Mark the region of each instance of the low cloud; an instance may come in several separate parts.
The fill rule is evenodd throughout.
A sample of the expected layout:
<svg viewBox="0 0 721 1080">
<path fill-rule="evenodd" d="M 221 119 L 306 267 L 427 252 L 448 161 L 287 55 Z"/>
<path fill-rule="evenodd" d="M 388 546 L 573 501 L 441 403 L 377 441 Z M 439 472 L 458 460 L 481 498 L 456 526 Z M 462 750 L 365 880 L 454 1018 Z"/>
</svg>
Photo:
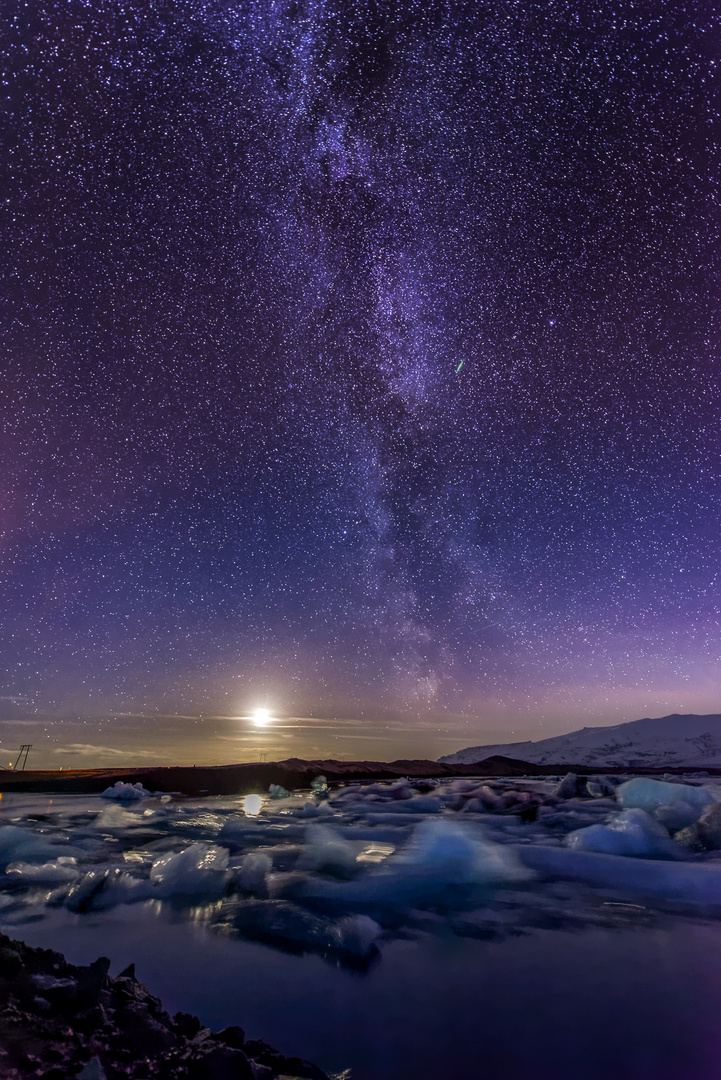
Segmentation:
<svg viewBox="0 0 721 1080">
<path fill-rule="evenodd" d="M 52 752 L 57 755 L 104 756 L 128 758 L 132 754 L 133 757 L 157 757 L 157 752 L 133 750 L 132 752 L 115 748 L 93 744 L 81 743 L 68 744 L 61 748 L 56 748 Z"/>
</svg>

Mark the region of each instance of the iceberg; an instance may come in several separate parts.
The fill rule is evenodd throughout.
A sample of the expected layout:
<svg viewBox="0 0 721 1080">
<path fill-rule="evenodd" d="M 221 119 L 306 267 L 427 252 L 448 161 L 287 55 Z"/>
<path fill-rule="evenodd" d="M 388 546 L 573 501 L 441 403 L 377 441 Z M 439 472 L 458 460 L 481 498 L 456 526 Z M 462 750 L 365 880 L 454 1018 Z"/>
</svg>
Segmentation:
<svg viewBox="0 0 721 1080">
<path fill-rule="evenodd" d="M 267 877 L 273 866 L 272 858 L 264 852 L 249 852 L 245 856 L 239 869 L 234 872 L 234 879 L 242 890 L 252 892 L 265 892 L 267 888 Z"/>
<path fill-rule="evenodd" d="M 670 807 L 682 804 L 690 808 L 695 815 L 693 821 L 697 820 L 711 802 L 721 800 L 721 788 L 711 787 L 696 787 L 692 784 L 677 784 L 664 780 L 653 780 L 649 777 L 635 777 L 634 780 L 628 780 L 616 788 L 616 798 L 625 810 L 635 809 L 644 810 L 648 813 L 654 813 L 662 807 Z M 690 826 L 690 820 L 683 823 Z"/>
<path fill-rule="evenodd" d="M 623 896 L 647 895 L 695 906 L 721 908 L 721 864 L 655 860 L 588 852 L 539 844 L 525 845 L 520 844 L 511 846 L 521 863 L 547 878 L 577 881 L 599 888 L 616 891 Z"/>
<path fill-rule="evenodd" d="M 595 824 L 573 831 L 566 836 L 566 846 L 575 850 L 647 858 L 678 858 L 681 854 L 678 846 L 670 839 L 667 829 L 644 810 L 637 808 L 623 811 L 605 825 Z"/>
<path fill-rule="evenodd" d="M 352 881 L 336 882 L 311 879 L 291 883 L 291 894 L 298 899 L 320 900 L 325 903 L 373 908 L 414 906 L 426 902 L 440 901 L 451 903 L 477 889 L 509 883 L 526 881 L 534 877 L 533 872 L 523 865 L 508 845 L 497 844 L 487 839 L 478 828 L 466 829 L 463 825 L 445 820 L 431 819 L 417 824 L 407 845 L 386 858 L 370 872 Z"/>
<path fill-rule="evenodd" d="M 339 835 L 333 827 L 322 824 L 313 824 L 306 827 L 305 844 L 298 860 L 298 868 L 331 874 L 335 876 L 346 877 L 354 875 L 357 870 L 357 845 Z"/>
<path fill-rule="evenodd" d="M 61 849 L 57 841 L 66 839 L 59 836 L 55 841 L 36 834 L 31 829 L 13 825 L 2 825 L 0 829 L 0 867 L 16 861 L 26 861 L 55 860 L 61 850 L 64 856 L 82 854 L 79 850 L 71 847 L 65 842 Z"/>
<path fill-rule="evenodd" d="M 100 796 L 101 798 L 117 800 L 123 802 L 135 802 L 151 796 L 151 792 L 145 789 L 141 783 L 129 784 L 118 780 L 115 785 L 104 790 Z"/>
<path fill-rule="evenodd" d="M 76 881 L 80 874 L 76 866 L 76 860 L 71 857 L 61 857 L 54 861 L 38 864 L 29 863 L 18 861 L 10 863 L 7 867 L 5 873 L 12 878 L 13 883 L 27 884 L 60 885 Z"/>
<path fill-rule="evenodd" d="M 336 924 L 335 929 L 338 939 L 338 943 L 340 950 L 354 956 L 365 957 L 377 950 L 377 943 L 382 933 L 382 929 L 378 923 L 367 915 L 363 914 L 341 918 Z"/>
<path fill-rule="evenodd" d="M 155 895 L 167 897 L 178 895 L 188 895 L 192 896 L 213 894 L 218 895 L 225 892 L 230 878 L 228 867 L 229 854 L 226 848 L 198 842 L 193 844 L 179 852 L 162 856 L 153 862 L 150 872 L 150 879 Z"/>
</svg>

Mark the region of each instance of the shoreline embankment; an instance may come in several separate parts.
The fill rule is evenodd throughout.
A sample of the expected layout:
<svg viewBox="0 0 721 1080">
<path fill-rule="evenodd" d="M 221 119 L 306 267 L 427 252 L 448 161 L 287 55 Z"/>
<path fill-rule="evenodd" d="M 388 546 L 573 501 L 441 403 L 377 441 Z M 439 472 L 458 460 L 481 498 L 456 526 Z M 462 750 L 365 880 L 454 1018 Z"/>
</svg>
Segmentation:
<svg viewBox="0 0 721 1080">
<path fill-rule="evenodd" d="M 264 762 L 211 766 L 151 766 L 78 770 L 41 770 L 7 771 L 0 773 L 0 793 L 96 794 L 119 781 L 126 783 L 141 783 L 150 792 L 175 793 L 190 796 L 241 795 L 267 791 L 271 784 L 281 785 L 290 791 L 308 788 L 316 777 L 323 774 L 330 785 L 381 780 L 485 776 L 506 777 L 563 775 L 571 771 L 579 775 L 626 774 L 656 776 L 665 774 L 686 775 L 703 769 L 710 776 L 721 776 L 721 768 L 700 766 L 666 766 L 660 767 L 624 766 L 603 767 L 565 763 L 541 765 L 495 755 L 478 763 L 451 765 L 423 759 L 401 759 L 390 762 L 292 758 L 277 762 Z"/>
</svg>

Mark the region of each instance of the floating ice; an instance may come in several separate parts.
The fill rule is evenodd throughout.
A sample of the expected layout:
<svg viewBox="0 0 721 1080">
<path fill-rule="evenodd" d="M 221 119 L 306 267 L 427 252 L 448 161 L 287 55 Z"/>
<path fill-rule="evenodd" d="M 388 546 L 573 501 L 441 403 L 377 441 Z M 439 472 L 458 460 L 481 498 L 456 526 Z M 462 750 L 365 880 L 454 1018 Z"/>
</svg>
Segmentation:
<svg viewBox="0 0 721 1080">
<path fill-rule="evenodd" d="M 581 797 L 586 794 L 586 778 L 569 771 L 563 778 L 556 788 L 554 794 L 557 798 L 566 799 Z"/>
<path fill-rule="evenodd" d="M 104 832 L 121 835 L 146 823 L 141 815 L 134 811 L 130 811 L 117 801 L 106 806 L 97 815 L 93 823 L 95 829 Z"/>
<path fill-rule="evenodd" d="M 107 883 L 111 871 L 107 869 L 96 869 L 88 871 L 83 878 L 71 887 L 66 898 L 66 905 L 70 910 L 80 913 L 102 906 L 97 900 Z"/>
<path fill-rule="evenodd" d="M 507 847 L 491 842 L 476 828 L 469 830 L 456 822 L 434 819 L 418 823 L 409 843 L 364 876 L 348 882 L 335 882 L 310 879 L 302 882 L 291 882 L 287 895 L 341 905 L 363 906 L 367 908 L 406 907 L 432 901 L 453 902 L 455 896 L 464 895 L 470 889 L 526 880 L 534 876 Z"/>
<path fill-rule="evenodd" d="M 60 850 L 67 856 L 81 854 L 78 850 L 65 845 L 60 849 L 57 842 L 38 835 L 30 829 L 13 825 L 2 825 L 0 829 L 0 866 L 4 866 L 15 861 L 28 861 L 51 860 L 56 859 Z"/>
<path fill-rule="evenodd" d="M 659 806 L 654 813 L 655 819 L 672 831 L 680 830 L 695 823 L 699 817 L 699 808 L 683 799 Z"/>
<path fill-rule="evenodd" d="M 670 838 L 667 829 L 642 809 L 636 808 L 623 811 L 605 825 L 595 824 L 569 833 L 566 838 L 566 845 L 574 850 L 600 853 L 651 858 L 656 857 L 674 858 L 679 856 L 679 849 Z"/>
<path fill-rule="evenodd" d="M 101 793 L 101 797 L 107 799 L 112 799 L 124 802 L 135 802 L 151 796 L 153 794 L 144 788 L 142 783 L 129 784 L 118 780 L 113 786 L 108 788 Z"/>
<path fill-rule="evenodd" d="M 312 818 L 333 816 L 333 809 L 327 802 L 315 803 L 307 801 L 301 809 L 297 812 L 299 816 L 306 818 Z"/>
<path fill-rule="evenodd" d="M 264 852 L 249 852 L 244 858 L 240 868 L 234 873 L 234 879 L 242 889 L 252 892 L 262 892 L 266 890 L 267 875 L 271 872 L 273 864 L 270 856 Z"/>
<path fill-rule="evenodd" d="M 322 824 L 313 824 L 306 827 L 305 844 L 298 861 L 298 868 L 317 871 L 343 877 L 353 876 L 357 869 L 357 845 L 343 838 L 330 826 Z"/>
<path fill-rule="evenodd" d="M 489 840 L 477 829 L 467 832 L 460 824 L 442 819 L 424 821 L 415 828 L 410 842 L 383 864 L 379 873 L 408 878 L 417 877 L 446 884 L 482 884 L 526 880 L 530 875 L 504 847 Z"/>
<path fill-rule="evenodd" d="M 598 853 L 593 853 L 538 844 L 534 845 L 513 845 L 513 850 L 520 861 L 529 868 L 547 877 L 574 880 L 608 890 L 616 890 L 620 895 L 646 894 L 694 905 L 721 907 L 721 865 L 710 863 L 681 862 L 660 860 L 656 861 Z"/>
<path fill-rule="evenodd" d="M 357 915 L 340 919 L 335 928 L 341 950 L 356 956 L 364 957 L 376 950 L 378 940 L 382 933 L 382 929 L 378 923 L 367 915 Z"/>
<path fill-rule="evenodd" d="M 413 791 L 408 780 L 402 779 L 390 785 L 387 789 L 388 795 L 395 800 L 403 800 L 410 799 L 413 795 Z"/>
<path fill-rule="evenodd" d="M 322 775 L 318 775 L 311 783 L 311 789 L 316 796 L 322 798 L 328 798 L 328 789 L 327 778 Z"/>
<path fill-rule="evenodd" d="M 375 952 L 382 930 L 378 923 L 366 915 L 357 915 L 340 918 L 336 923 L 308 911 L 299 905 L 286 900 L 247 900 L 233 903 L 229 913 L 233 924 L 242 934 L 275 943 L 293 951 L 311 951 L 338 955 L 350 958 L 367 959 Z"/>
<path fill-rule="evenodd" d="M 152 894 L 147 880 L 136 878 L 117 867 L 100 870 L 91 870 L 78 882 L 71 887 L 65 898 L 65 904 L 70 910 L 80 913 L 91 911 L 105 910 L 124 903 L 131 903 L 146 899 Z"/>
<path fill-rule="evenodd" d="M 154 861 L 150 873 L 150 878 L 155 894 L 164 896 L 181 895 L 222 894 L 226 890 L 230 877 L 228 870 L 229 853 L 227 849 L 210 844 L 194 843 L 179 853 L 164 855 Z"/>
<path fill-rule="evenodd" d="M 283 900 L 244 900 L 233 905 L 232 914 L 233 924 L 244 934 L 278 942 L 288 947 L 315 949 L 327 949 L 332 947 L 335 943 L 328 921 L 313 914 L 293 903 Z"/>
<path fill-rule="evenodd" d="M 664 816 L 668 821 L 669 813 L 667 808 L 676 805 L 680 813 L 676 816 L 685 825 L 690 824 L 700 816 L 706 806 L 712 802 L 721 800 L 721 789 L 661 781 L 646 777 L 636 777 L 620 785 L 616 790 L 616 797 L 624 809 L 639 808 L 653 814 L 664 806 Z M 684 818 L 683 807 L 676 804 L 684 804 L 688 809 Z M 694 814 L 691 820 L 687 820 L 688 813 Z M 670 827 L 683 827 L 678 825 Z"/>
<path fill-rule="evenodd" d="M 594 798 L 601 798 L 615 795 L 616 785 L 612 779 L 604 775 L 596 775 L 587 779 L 586 784 L 586 790 L 588 795 Z"/>
<path fill-rule="evenodd" d="M 694 851 L 717 851 L 721 849 L 721 803 L 714 803 L 706 808 L 697 822 L 680 830 L 674 837 L 675 841 Z"/>
<path fill-rule="evenodd" d="M 76 859 L 69 857 L 61 857 L 55 861 L 39 864 L 35 864 L 18 861 L 10 863 L 6 869 L 5 873 L 12 878 L 13 883 L 32 885 L 36 884 L 59 885 L 76 881 L 80 873 L 76 866 Z"/>
</svg>

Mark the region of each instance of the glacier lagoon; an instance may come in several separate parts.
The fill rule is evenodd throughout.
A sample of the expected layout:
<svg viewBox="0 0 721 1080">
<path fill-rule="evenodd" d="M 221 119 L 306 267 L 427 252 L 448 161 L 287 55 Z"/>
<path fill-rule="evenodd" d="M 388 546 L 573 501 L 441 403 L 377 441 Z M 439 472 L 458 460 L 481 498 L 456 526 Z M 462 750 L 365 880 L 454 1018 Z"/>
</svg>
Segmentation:
<svg viewBox="0 0 721 1080">
<path fill-rule="evenodd" d="M 666 789 L 598 786 L 596 795 L 557 795 L 557 781 L 476 779 L 443 783 L 351 785 L 337 792 L 194 800 L 166 796 L 114 798 L 5 795 L 0 804 L 0 927 L 13 937 L 62 951 L 77 964 L 108 955 L 115 973 L 134 960 L 138 975 L 171 1011 L 192 1012 L 213 1029 L 235 1023 L 286 1052 L 312 1059 L 332 1074 L 351 1069 L 352 1080 L 404 1080 L 442 1076 L 665 1080 L 711 1080 L 721 1074 L 721 1041 L 716 1030 L 721 993 L 721 860 L 716 850 L 697 850 L 675 840 L 664 819 L 677 823 L 712 813 L 721 792 L 710 780 Z"/>
</svg>

